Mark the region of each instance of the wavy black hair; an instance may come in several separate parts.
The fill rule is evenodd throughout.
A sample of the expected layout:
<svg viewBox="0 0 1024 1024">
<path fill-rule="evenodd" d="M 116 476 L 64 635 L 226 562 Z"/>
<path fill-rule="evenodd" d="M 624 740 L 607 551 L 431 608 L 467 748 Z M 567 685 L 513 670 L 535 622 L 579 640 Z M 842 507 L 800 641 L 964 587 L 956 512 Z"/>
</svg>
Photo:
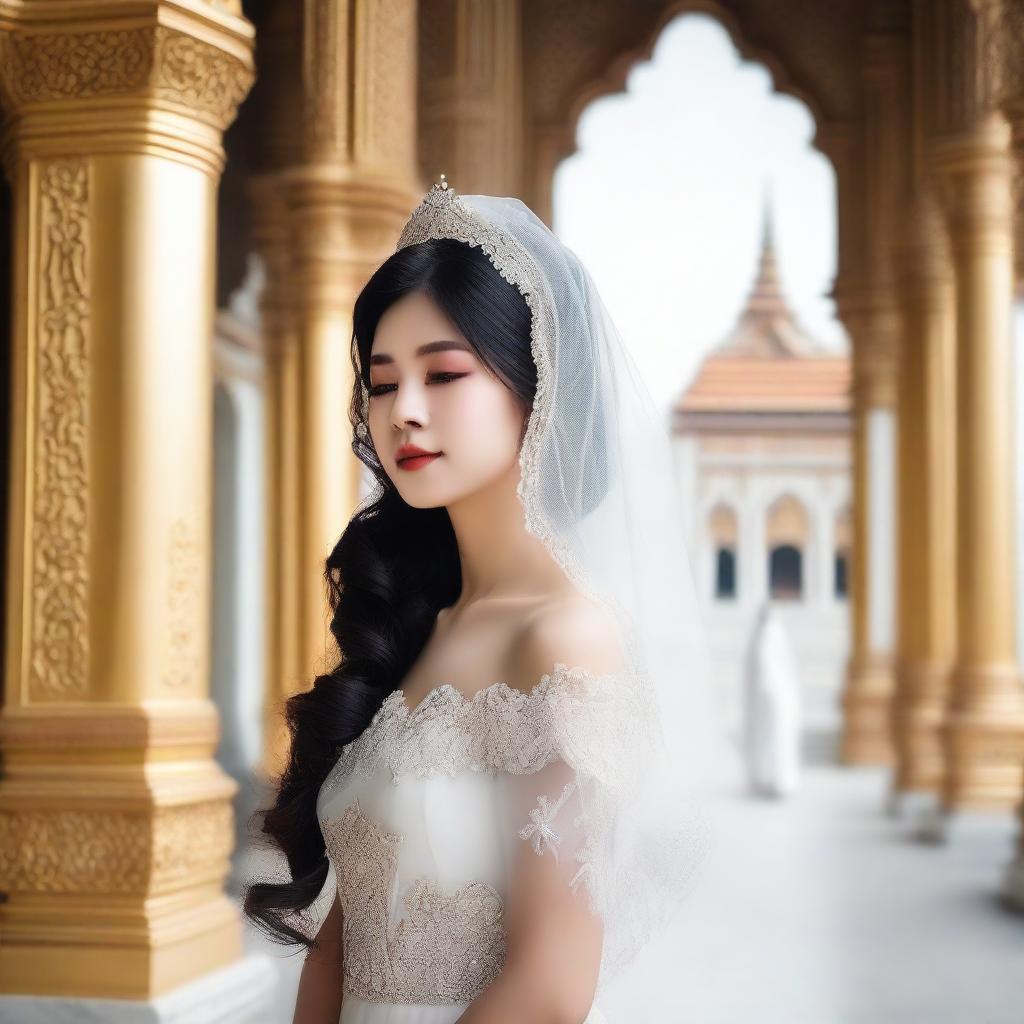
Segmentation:
<svg viewBox="0 0 1024 1024">
<path fill-rule="evenodd" d="M 283 709 L 291 740 L 287 763 L 277 783 L 272 805 L 254 813 L 249 827 L 286 858 L 290 881 L 251 883 L 244 895 L 244 913 L 274 942 L 314 947 L 303 914 L 320 895 L 329 870 L 316 808 L 318 792 L 344 745 L 358 737 L 386 698 L 400 684 L 427 641 L 439 610 L 454 603 L 461 592 L 461 573 L 455 537 L 446 508 L 414 508 L 401 498 L 380 462 L 370 440 L 363 389 L 369 387 L 369 359 L 377 326 L 386 309 L 404 296 L 420 290 L 432 299 L 466 338 L 484 365 L 519 398 L 527 410 L 533 407 L 538 375 L 530 350 L 530 310 L 521 292 L 502 277 L 482 249 L 454 239 L 431 239 L 399 249 L 375 271 L 357 297 L 354 308 L 351 354 L 354 380 L 349 416 L 353 429 L 352 451 L 377 479 L 373 500 L 356 511 L 326 560 L 325 574 L 332 616 L 330 625 L 341 659 L 330 672 L 316 676 L 311 687 L 288 698 Z"/>
</svg>

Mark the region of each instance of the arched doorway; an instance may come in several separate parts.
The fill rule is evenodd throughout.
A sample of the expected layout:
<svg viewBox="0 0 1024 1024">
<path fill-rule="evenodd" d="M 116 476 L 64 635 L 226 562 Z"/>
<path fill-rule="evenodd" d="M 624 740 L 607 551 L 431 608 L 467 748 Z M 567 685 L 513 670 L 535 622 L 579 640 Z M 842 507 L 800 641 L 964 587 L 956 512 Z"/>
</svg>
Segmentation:
<svg viewBox="0 0 1024 1024">
<path fill-rule="evenodd" d="M 738 577 L 739 532 L 737 515 L 734 510 L 728 506 L 720 503 L 713 508 L 708 517 L 708 535 L 711 546 L 713 561 L 713 595 L 716 600 L 735 600 L 738 595 Z"/>
<path fill-rule="evenodd" d="M 802 600 L 804 595 L 804 554 L 808 540 L 808 517 L 802 502 L 791 494 L 777 498 L 767 510 L 765 533 L 769 564 L 769 595 L 774 600 Z"/>
</svg>

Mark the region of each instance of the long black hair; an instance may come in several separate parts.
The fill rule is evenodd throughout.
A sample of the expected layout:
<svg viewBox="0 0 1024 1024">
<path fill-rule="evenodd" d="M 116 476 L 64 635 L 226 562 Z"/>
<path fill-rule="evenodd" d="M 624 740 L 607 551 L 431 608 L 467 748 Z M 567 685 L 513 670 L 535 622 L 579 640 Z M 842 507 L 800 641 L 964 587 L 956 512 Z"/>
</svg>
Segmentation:
<svg viewBox="0 0 1024 1024">
<path fill-rule="evenodd" d="M 253 824 L 286 859 L 291 881 L 253 883 L 244 894 L 244 910 L 249 919 L 274 941 L 311 947 L 316 944 L 301 927 L 303 912 L 318 898 L 329 871 L 316 808 L 319 789 L 343 747 L 361 734 L 388 694 L 396 689 L 425 645 L 439 610 L 454 603 L 461 590 L 460 560 L 446 508 L 414 508 L 403 500 L 382 467 L 370 440 L 362 389 L 370 387 L 369 362 L 376 328 L 386 309 L 405 295 L 420 290 L 433 300 L 471 344 L 481 361 L 530 409 L 536 393 L 537 373 L 530 349 L 530 311 L 520 291 L 502 277 L 481 249 L 453 239 L 432 239 L 397 250 L 374 272 L 355 301 L 351 352 L 354 380 L 349 416 L 353 429 L 352 451 L 377 479 L 376 499 L 355 513 L 326 560 L 325 575 L 332 615 L 330 627 L 341 654 L 336 668 L 315 678 L 311 688 L 289 696 L 283 709 L 291 739 L 287 762 L 277 784 L 273 804 L 254 815 Z"/>
</svg>

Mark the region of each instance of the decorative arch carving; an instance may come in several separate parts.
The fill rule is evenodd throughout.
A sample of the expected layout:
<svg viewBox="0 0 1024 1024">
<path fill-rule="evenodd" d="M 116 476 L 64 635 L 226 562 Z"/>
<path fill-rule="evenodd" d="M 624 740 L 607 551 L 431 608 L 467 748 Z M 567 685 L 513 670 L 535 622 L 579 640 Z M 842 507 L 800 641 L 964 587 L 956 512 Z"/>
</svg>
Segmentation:
<svg viewBox="0 0 1024 1024">
<path fill-rule="evenodd" d="M 715 544 L 721 546 L 736 546 L 738 542 L 739 531 L 738 526 L 738 519 L 735 509 L 720 500 L 708 513 L 707 521 L 709 535 Z"/>
<path fill-rule="evenodd" d="M 550 222 L 550 182 L 556 165 L 576 151 L 576 125 L 584 107 L 597 98 L 624 91 L 628 73 L 635 64 L 649 59 L 664 28 L 680 14 L 701 13 L 711 16 L 723 26 L 743 58 L 763 64 L 771 74 L 774 88 L 805 103 L 818 125 L 855 120 L 861 108 L 860 44 L 863 31 L 863 5 L 851 0 L 822 5 L 811 0 L 686 0 L 625 4 L 618 0 L 592 0 L 584 5 L 565 0 L 524 0 L 524 48 L 527 115 L 535 148 L 526 164 L 534 169 L 527 202 Z"/>
<path fill-rule="evenodd" d="M 804 556 L 809 544 L 809 518 L 805 504 L 793 494 L 787 492 L 774 500 L 766 510 L 765 535 L 768 561 L 769 593 L 773 599 L 802 599 L 804 591 Z"/>
<path fill-rule="evenodd" d="M 770 548 L 783 544 L 787 544 L 799 548 L 805 547 L 809 540 L 809 517 L 804 502 L 794 494 L 787 492 L 774 500 L 769 506 L 766 512 L 765 532 L 766 542 Z"/>
<path fill-rule="evenodd" d="M 706 522 L 714 561 L 713 570 L 713 591 L 715 599 L 732 598 L 737 597 L 737 576 L 739 541 L 739 519 L 735 508 L 720 499 L 708 512 Z"/>
<path fill-rule="evenodd" d="M 852 510 L 848 504 L 835 511 L 834 526 L 834 542 L 837 550 L 848 550 L 852 545 Z"/>
</svg>

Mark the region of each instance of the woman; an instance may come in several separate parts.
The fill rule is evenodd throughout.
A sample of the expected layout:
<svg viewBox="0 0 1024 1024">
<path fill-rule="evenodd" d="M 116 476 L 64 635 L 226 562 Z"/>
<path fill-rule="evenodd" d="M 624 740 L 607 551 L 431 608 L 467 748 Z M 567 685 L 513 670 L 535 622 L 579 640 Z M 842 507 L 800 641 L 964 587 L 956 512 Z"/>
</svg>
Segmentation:
<svg viewBox="0 0 1024 1024">
<path fill-rule="evenodd" d="M 456 195 L 441 178 L 409 219 L 395 253 L 369 279 L 353 309 L 353 450 L 376 477 L 377 489 L 357 510 L 326 563 L 340 663 L 286 705 L 292 743 L 288 764 L 261 828 L 287 859 L 288 878 L 254 883 L 247 892 L 246 911 L 271 937 L 308 946 L 294 1019 L 299 1024 L 481 1024 L 602 1021 L 595 997 L 673 909 L 705 847 L 706 829 L 691 794 L 709 734 L 704 653 L 664 431 L 583 265 L 519 199 Z M 321 893 L 333 865 L 338 895 L 316 935 L 305 911 Z"/>
<path fill-rule="evenodd" d="M 798 665 L 785 626 L 778 611 L 767 598 L 760 608 L 746 656 L 746 678 L 744 708 L 744 727 L 748 786 L 755 795 L 768 797 L 786 797 L 794 792 L 799 782 L 800 764 L 801 720 Z"/>
</svg>

